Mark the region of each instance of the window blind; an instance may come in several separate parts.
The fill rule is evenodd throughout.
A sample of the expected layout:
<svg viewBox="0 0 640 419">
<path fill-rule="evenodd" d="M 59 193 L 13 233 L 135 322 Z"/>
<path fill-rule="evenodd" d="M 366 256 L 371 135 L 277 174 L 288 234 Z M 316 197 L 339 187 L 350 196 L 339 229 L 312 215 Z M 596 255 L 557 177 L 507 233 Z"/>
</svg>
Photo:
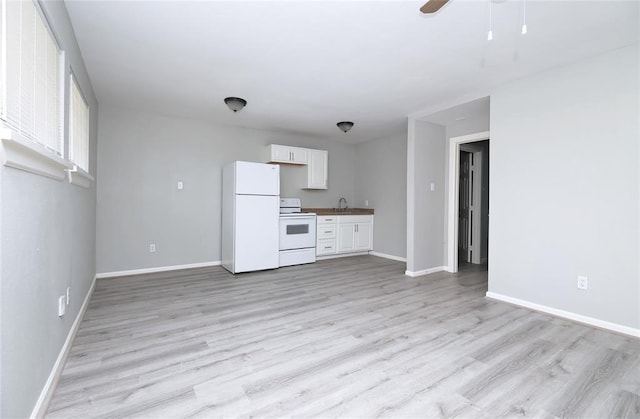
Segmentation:
<svg viewBox="0 0 640 419">
<path fill-rule="evenodd" d="M 32 0 L 22 1 L 0 0 L 1 4 L 1 67 L 0 94 L 2 94 L 0 109 L 0 118 L 11 128 L 17 131 L 23 136 L 44 146 L 58 155 L 62 156 L 63 148 L 61 69 L 62 55 L 39 9 Z"/>
<path fill-rule="evenodd" d="M 89 108 L 73 75 L 71 73 L 70 94 L 70 110 L 69 114 L 70 118 L 69 129 L 69 160 L 88 173 L 89 171 L 88 163 L 89 149 Z"/>
</svg>

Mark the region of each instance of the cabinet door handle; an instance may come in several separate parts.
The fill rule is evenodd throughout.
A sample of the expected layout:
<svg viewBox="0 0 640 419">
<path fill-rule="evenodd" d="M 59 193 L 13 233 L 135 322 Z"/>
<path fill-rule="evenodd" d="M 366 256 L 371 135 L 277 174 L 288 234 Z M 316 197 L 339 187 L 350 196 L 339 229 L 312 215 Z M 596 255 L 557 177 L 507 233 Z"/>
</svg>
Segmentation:
<svg viewBox="0 0 640 419">
<path fill-rule="evenodd" d="M 358 232 L 358 224 L 356 224 L 355 227 L 355 232 Z"/>
</svg>

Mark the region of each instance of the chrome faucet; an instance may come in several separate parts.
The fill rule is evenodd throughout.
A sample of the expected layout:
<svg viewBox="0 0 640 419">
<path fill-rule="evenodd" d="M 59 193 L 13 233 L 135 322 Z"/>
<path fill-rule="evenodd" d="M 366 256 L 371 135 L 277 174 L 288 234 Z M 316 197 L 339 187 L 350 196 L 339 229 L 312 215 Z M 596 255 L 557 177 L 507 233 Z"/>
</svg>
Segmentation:
<svg viewBox="0 0 640 419">
<path fill-rule="evenodd" d="M 348 208 L 346 199 L 343 197 L 342 196 L 339 200 L 339 204 L 338 209 L 340 211 L 346 211 L 347 209 Z M 343 209 L 342 205 L 344 201 L 344 207 Z"/>
</svg>

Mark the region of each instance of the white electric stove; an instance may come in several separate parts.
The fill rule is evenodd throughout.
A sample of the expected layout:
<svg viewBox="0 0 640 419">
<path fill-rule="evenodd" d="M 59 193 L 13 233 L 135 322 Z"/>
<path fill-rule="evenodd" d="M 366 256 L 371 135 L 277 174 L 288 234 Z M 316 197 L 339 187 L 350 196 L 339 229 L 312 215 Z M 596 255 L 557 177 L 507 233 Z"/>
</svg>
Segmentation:
<svg viewBox="0 0 640 419">
<path fill-rule="evenodd" d="M 280 198 L 280 226 L 279 241 L 280 239 L 279 263 L 279 267 L 310 263 L 316 262 L 316 213 L 305 213 L 301 212 L 301 202 L 300 198 Z"/>
</svg>

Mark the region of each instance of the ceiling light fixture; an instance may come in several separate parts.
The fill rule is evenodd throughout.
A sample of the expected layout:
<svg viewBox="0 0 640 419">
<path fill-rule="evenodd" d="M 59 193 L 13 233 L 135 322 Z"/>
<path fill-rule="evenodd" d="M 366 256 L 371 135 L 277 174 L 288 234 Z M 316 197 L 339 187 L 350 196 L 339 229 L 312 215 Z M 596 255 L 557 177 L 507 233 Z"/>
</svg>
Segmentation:
<svg viewBox="0 0 640 419">
<path fill-rule="evenodd" d="M 492 0 L 488 0 L 489 20 L 489 28 L 487 37 L 488 41 L 489 41 L 493 40 L 492 23 Z"/>
<path fill-rule="evenodd" d="M 241 110 L 247 105 L 247 101 L 241 98 L 235 97 L 228 97 L 224 99 L 225 104 L 235 113 Z"/>
<path fill-rule="evenodd" d="M 338 128 L 342 131 L 346 133 L 347 132 L 354 126 L 354 123 L 349 121 L 342 121 L 344 122 L 339 122 L 336 124 Z"/>
<path fill-rule="evenodd" d="M 526 0 L 522 0 L 523 10 L 523 23 L 522 27 L 521 32 L 523 35 L 527 34 L 526 15 Z"/>
</svg>

